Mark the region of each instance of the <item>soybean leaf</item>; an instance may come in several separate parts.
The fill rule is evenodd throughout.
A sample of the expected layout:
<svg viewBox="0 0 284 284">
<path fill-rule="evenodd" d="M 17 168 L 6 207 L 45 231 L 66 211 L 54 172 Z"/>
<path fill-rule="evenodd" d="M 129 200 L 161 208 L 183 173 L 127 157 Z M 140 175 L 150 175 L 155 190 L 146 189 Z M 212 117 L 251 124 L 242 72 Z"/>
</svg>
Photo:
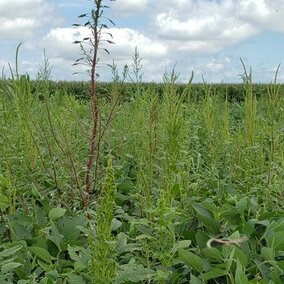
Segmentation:
<svg viewBox="0 0 284 284">
<path fill-rule="evenodd" d="M 9 207 L 10 203 L 9 198 L 1 192 L 1 189 L 0 192 L 0 210 L 3 211 L 4 211 Z"/>
<path fill-rule="evenodd" d="M 47 238 L 55 244 L 59 250 L 62 249 L 63 236 L 60 234 L 57 228 L 53 222 L 51 225 L 51 227 L 50 234 Z"/>
<path fill-rule="evenodd" d="M 180 260 L 184 261 L 187 266 L 194 269 L 200 273 L 203 271 L 202 259 L 201 258 L 190 251 L 183 249 L 179 249 L 178 252 L 178 256 Z"/>
<path fill-rule="evenodd" d="M 68 278 L 68 283 L 71 284 L 80 284 L 85 283 L 84 278 L 83 280 L 82 276 L 77 275 L 71 272 L 70 273 L 66 273 L 62 275 L 69 277 Z"/>
<path fill-rule="evenodd" d="M 190 284 L 202 284 L 203 282 L 195 276 L 192 274 L 191 273 L 190 280 Z"/>
<path fill-rule="evenodd" d="M 216 248 L 204 248 L 202 251 L 206 257 L 213 259 L 219 260 L 223 260 L 223 256 L 221 251 Z"/>
<path fill-rule="evenodd" d="M 4 274 L 10 272 L 14 269 L 22 265 L 21 263 L 15 262 L 9 262 L 11 263 L 6 263 L 2 265 L 1 270 L 2 273 Z"/>
<path fill-rule="evenodd" d="M 144 283 L 150 276 L 154 274 L 154 271 L 150 269 L 144 267 L 140 264 L 137 264 L 130 261 L 128 264 L 124 265 L 121 266 L 122 270 L 118 272 L 115 283 L 130 283 L 128 282 L 135 283 Z"/>
<path fill-rule="evenodd" d="M 246 284 L 248 283 L 248 279 L 245 273 L 244 268 L 241 264 L 239 260 L 237 260 L 237 266 L 235 274 L 235 283 L 238 284 Z"/>
<path fill-rule="evenodd" d="M 178 242 L 174 244 L 172 251 L 173 249 L 173 253 L 174 253 L 179 249 L 183 249 L 189 247 L 191 244 L 191 240 L 180 240 L 182 241 L 178 241 Z"/>
<path fill-rule="evenodd" d="M 4 250 L 0 252 L 0 258 L 4 258 L 5 256 L 5 258 L 14 254 L 21 249 L 22 249 L 22 246 L 21 245 L 17 245 L 17 246 L 10 248 Z"/>
<path fill-rule="evenodd" d="M 262 256 L 264 260 L 273 261 L 275 257 L 275 255 L 273 249 L 268 247 L 262 247 L 261 250 L 261 256 Z"/>
<path fill-rule="evenodd" d="M 66 210 L 67 209 L 61 208 L 52 208 L 49 213 L 48 216 L 50 221 L 54 221 L 60 218 L 65 214 Z"/>
<path fill-rule="evenodd" d="M 237 246 L 235 250 L 235 255 L 238 259 L 240 263 L 243 267 L 246 267 L 248 264 L 248 258 L 246 254 L 240 249 Z"/>
<path fill-rule="evenodd" d="M 247 197 L 240 199 L 236 204 L 237 209 L 238 211 L 241 215 L 243 214 L 247 207 L 248 201 L 247 202 Z"/>
<path fill-rule="evenodd" d="M 28 249 L 40 259 L 46 262 L 47 263 L 51 264 L 52 262 L 52 257 L 49 252 L 45 249 L 40 247 L 31 247 Z"/>
<path fill-rule="evenodd" d="M 212 268 L 212 269 L 207 272 L 208 273 L 203 274 L 200 278 L 206 281 L 211 280 L 209 279 L 214 279 L 227 275 L 227 274 L 226 270 L 225 270 L 218 268 Z"/>
</svg>

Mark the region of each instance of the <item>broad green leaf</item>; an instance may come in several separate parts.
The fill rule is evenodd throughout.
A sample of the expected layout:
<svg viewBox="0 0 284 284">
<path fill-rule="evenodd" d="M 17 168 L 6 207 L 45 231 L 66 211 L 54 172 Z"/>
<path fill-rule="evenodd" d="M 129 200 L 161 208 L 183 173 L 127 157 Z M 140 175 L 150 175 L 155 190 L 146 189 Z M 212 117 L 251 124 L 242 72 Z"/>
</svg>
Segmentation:
<svg viewBox="0 0 284 284">
<path fill-rule="evenodd" d="M 1 189 L 0 192 L 0 210 L 2 211 L 4 211 L 10 206 L 10 202 L 8 197 L 1 192 Z"/>
<path fill-rule="evenodd" d="M 54 284 L 54 281 L 48 278 L 49 277 L 45 277 L 43 278 L 37 283 L 42 284 Z"/>
<path fill-rule="evenodd" d="M 236 247 L 234 246 L 227 247 L 223 246 L 222 248 L 222 252 L 225 259 L 226 259 L 225 264 L 225 266 L 228 272 L 230 270 L 232 265 L 234 261 L 234 259 Z"/>
<path fill-rule="evenodd" d="M 277 264 L 280 268 L 280 269 L 284 271 L 284 260 L 280 260 L 280 262 L 278 259 Z"/>
<path fill-rule="evenodd" d="M 4 188 L 8 188 L 10 185 L 10 181 L 8 180 L 9 179 L 0 174 L 0 185 Z"/>
<path fill-rule="evenodd" d="M 281 232 L 277 232 L 274 234 L 273 241 L 273 247 L 275 251 L 283 251 L 284 249 L 284 244 L 283 231 L 279 231 Z"/>
<path fill-rule="evenodd" d="M 247 207 L 247 202 L 248 204 L 247 199 L 247 197 L 243 198 L 236 203 L 236 205 L 238 212 L 242 215 L 246 209 Z"/>
<path fill-rule="evenodd" d="M 78 225 L 87 227 L 86 219 L 84 215 L 83 214 L 79 214 L 79 215 L 72 217 L 63 216 L 61 221 L 63 222 L 64 226 L 63 226 L 61 231 L 59 232 L 63 235 L 65 242 L 70 243 L 76 243 L 81 234 L 81 231 L 78 229 L 77 228 Z"/>
<path fill-rule="evenodd" d="M 81 262 L 75 262 L 74 265 L 74 271 L 76 272 L 80 272 L 87 268 L 87 266 Z"/>
<path fill-rule="evenodd" d="M 208 218 L 212 218 L 212 215 L 209 210 L 196 203 L 195 203 L 193 204 L 192 205 L 192 206 L 196 212 L 200 215 L 204 216 Z"/>
<path fill-rule="evenodd" d="M 49 279 L 54 280 L 54 281 L 57 280 L 58 276 L 59 278 L 59 274 L 57 270 L 52 270 L 48 272 L 47 271 L 46 275 Z"/>
<path fill-rule="evenodd" d="M 241 264 L 239 260 L 237 260 L 237 266 L 235 274 L 235 283 L 238 284 L 246 284 L 248 283 L 248 279 L 245 273 L 244 267 Z"/>
<path fill-rule="evenodd" d="M 116 238 L 117 238 L 117 240 L 115 244 L 115 247 L 118 254 L 119 254 L 124 251 L 124 249 L 127 244 L 127 237 L 125 233 L 122 232 L 118 234 Z"/>
<path fill-rule="evenodd" d="M 71 284 L 81 284 L 85 283 L 84 279 L 80 276 L 70 272 L 71 273 L 66 273 L 62 275 L 69 277 L 68 278 L 68 283 Z"/>
<path fill-rule="evenodd" d="M 199 248 L 203 248 L 207 247 L 207 242 L 210 238 L 210 236 L 206 234 L 202 231 L 196 231 L 198 232 L 193 232 L 193 237 L 194 237 Z"/>
<path fill-rule="evenodd" d="M 51 227 L 50 234 L 46 237 L 55 244 L 60 251 L 62 248 L 63 237 L 59 232 L 55 224 L 53 223 L 52 222 Z"/>
<path fill-rule="evenodd" d="M 222 218 L 223 218 L 228 222 L 231 224 L 237 224 L 239 225 L 242 221 L 238 212 L 236 211 L 238 210 L 232 209 L 227 209 L 229 210 L 225 210 L 221 212 L 221 214 Z"/>
<path fill-rule="evenodd" d="M 278 270 L 271 271 L 271 278 L 273 282 L 273 284 L 283 284 L 283 278 L 281 281 L 280 276 L 284 275 L 282 273 L 282 272 L 277 269 Z"/>
<path fill-rule="evenodd" d="M 190 251 L 183 249 L 179 249 L 178 252 L 179 259 L 185 262 L 187 266 L 194 269 L 200 273 L 203 271 L 202 259 L 201 258 Z"/>
<path fill-rule="evenodd" d="M 10 248 L 4 250 L 0 252 L 0 259 L 3 258 L 5 258 L 14 254 L 21 249 L 22 249 L 22 246 L 21 245 L 17 245 L 17 246 Z"/>
<path fill-rule="evenodd" d="M 240 235 L 239 231 L 236 231 L 232 233 L 229 237 L 230 241 L 231 240 L 239 239 L 241 235 Z"/>
<path fill-rule="evenodd" d="M 178 241 L 178 242 L 174 244 L 172 251 L 173 249 L 173 252 L 175 252 L 179 249 L 183 249 L 189 247 L 191 244 L 191 240 L 180 240 L 182 241 Z"/>
<path fill-rule="evenodd" d="M 223 260 L 223 256 L 221 251 L 216 248 L 204 248 L 202 251 L 206 257 L 218 260 Z"/>
<path fill-rule="evenodd" d="M 140 234 L 136 237 L 134 238 L 137 240 L 142 240 L 149 239 L 147 240 L 154 239 L 154 237 L 150 235 L 144 234 Z"/>
<path fill-rule="evenodd" d="M 51 263 L 47 263 L 38 259 L 37 262 L 40 267 L 45 271 L 48 272 L 52 271 L 54 267 L 53 266 Z"/>
<path fill-rule="evenodd" d="M 85 249 L 85 248 L 77 246 L 73 247 L 69 245 L 67 249 L 71 259 L 75 261 L 76 267 L 81 270 L 82 268 L 86 268 L 91 257 L 90 253 Z"/>
<path fill-rule="evenodd" d="M 267 227 L 270 225 L 270 221 L 266 219 L 266 220 L 257 221 L 256 224 L 259 224 L 264 226 Z"/>
<path fill-rule="evenodd" d="M 14 269 L 22 265 L 21 263 L 13 262 L 9 262 L 11 263 L 7 263 L 3 265 L 2 264 L 1 271 L 4 274 L 10 272 Z"/>
<path fill-rule="evenodd" d="M 192 274 L 190 276 L 190 284 L 203 284 L 203 282 L 195 276 Z"/>
<path fill-rule="evenodd" d="M 40 247 L 31 247 L 28 249 L 40 259 L 46 262 L 47 263 L 51 264 L 52 262 L 52 257 L 49 252 L 45 249 Z"/>
<path fill-rule="evenodd" d="M 213 268 L 201 276 L 199 277 L 203 280 L 207 281 L 211 279 L 214 279 L 227 275 L 227 274 L 226 270 L 221 269 L 217 268 Z"/>
<path fill-rule="evenodd" d="M 213 199 L 209 198 L 207 199 L 201 203 L 203 208 L 206 208 L 207 209 L 214 215 L 215 212 L 218 212 L 218 210 L 216 206 L 213 201 Z"/>
<path fill-rule="evenodd" d="M 203 215 L 197 214 L 197 216 L 198 220 L 211 230 L 215 233 L 217 233 L 218 232 L 220 228 L 220 224 L 215 220 L 211 217 L 208 217 Z"/>
<path fill-rule="evenodd" d="M 262 277 L 266 280 L 270 279 L 270 268 L 268 264 L 260 263 L 259 262 L 258 268 L 260 272 Z"/>
<path fill-rule="evenodd" d="M 154 273 L 154 271 L 150 269 L 144 267 L 140 264 L 132 263 L 132 259 L 128 264 L 121 266 L 122 270 L 118 272 L 115 283 L 130 283 L 128 282 L 135 283 L 144 283 L 144 281 L 150 278 Z M 156 272 L 159 273 L 160 271 Z"/>
<path fill-rule="evenodd" d="M 116 230 L 121 226 L 122 222 L 115 218 L 113 218 L 111 224 L 111 230 L 114 231 Z"/>
<path fill-rule="evenodd" d="M 248 236 L 252 235 L 254 233 L 255 227 L 255 220 L 252 219 L 248 220 L 245 224 L 244 222 L 243 229 L 243 233 Z"/>
<path fill-rule="evenodd" d="M 238 259 L 239 260 L 241 265 L 245 268 L 248 264 L 248 260 L 247 256 L 242 250 L 237 247 L 236 247 L 235 251 L 235 255 Z"/>
<path fill-rule="evenodd" d="M 164 280 L 168 280 L 170 276 L 170 272 L 168 271 L 161 270 L 157 270 L 157 274 L 159 282 L 163 282 L 162 283 L 166 281 Z"/>
<path fill-rule="evenodd" d="M 50 221 L 55 221 L 63 216 L 64 216 L 64 215 L 66 211 L 67 210 L 63 208 L 59 208 L 59 207 L 57 208 L 52 208 L 49 213 L 48 216 Z"/>
<path fill-rule="evenodd" d="M 274 260 L 275 256 L 273 249 L 269 247 L 262 247 L 261 250 L 261 256 L 262 256 L 264 260 L 272 261 Z"/>
<path fill-rule="evenodd" d="M 81 249 L 78 247 L 73 247 L 69 245 L 68 246 L 67 248 L 70 258 L 75 261 L 80 261 L 81 255 Z"/>
</svg>

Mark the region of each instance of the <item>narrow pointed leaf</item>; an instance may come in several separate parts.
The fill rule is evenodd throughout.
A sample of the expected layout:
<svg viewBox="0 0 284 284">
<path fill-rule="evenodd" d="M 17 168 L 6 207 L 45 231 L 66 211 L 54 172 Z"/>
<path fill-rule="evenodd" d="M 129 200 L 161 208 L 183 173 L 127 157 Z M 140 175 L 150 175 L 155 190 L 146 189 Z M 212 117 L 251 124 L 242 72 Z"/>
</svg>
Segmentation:
<svg viewBox="0 0 284 284">
<path fill-rule="evenodd" d="M 115 42 L 108 40 L 105 41 L 108 42 L 110 44 L 115 44 Z"/>
<path fill-rule="evenodd" d="M 107 18 L 112 25 L 115 26 L 115 24 L 111 19 Z"/>
<path fill-rule="evenodd" d="M 112 34 L 108 32 L 105 32 L 103 33 L 109 35 L 112 39 L 113 37 L 113 35 Z"/>
<path fill-rule="evenodd" d="M 106 49 L 104 48 L 103 50 L 110 55 L 110 52 Z"/>
</svg>

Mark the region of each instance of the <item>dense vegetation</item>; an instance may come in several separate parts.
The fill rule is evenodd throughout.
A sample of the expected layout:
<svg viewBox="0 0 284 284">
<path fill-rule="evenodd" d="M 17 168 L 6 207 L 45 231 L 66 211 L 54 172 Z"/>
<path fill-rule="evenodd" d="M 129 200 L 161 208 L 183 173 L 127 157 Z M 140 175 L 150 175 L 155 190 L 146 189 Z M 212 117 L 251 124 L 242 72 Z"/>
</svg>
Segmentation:
<svg viewBox="0 0 284 284">
<path fill-rule="evenodd" d="M 90 84 L 85 81 L 49 81 L 49 95 L 62 95 L 73 96 L 79 99 L 89 99 Z M 211 93 L 216 94 L 224 99 L 227 98 L 230 102 L 235 101 L 243 101 L 245 97 L 244 87 L 240 80 L 240 84 L 215 84 L 211 86 Z M 126 100 L 130 99 L 136 91 L 137 87 L 133 82 L 125 82 L 122 89 L 120 91 L 121 99 Z M 108 98 L 111 96 L 112 83 L 102 82 L 98 82 L 97 86 L 98 96 Z M 195 98 L 204 97 L 207 91 L 203 83 L 193 84 L 191 86 L 191 91 L 190 96 Z M 164 83 L 153 83 L 141 83 L 142 89 L 150 89 L 155 92 L 155 95 L 162 96 L 164 91 Z M 253 84 L 254 95 L 258 98 L 267 94 L 267 84 L 259 84 Z M 31 92 L 34 95 L 38 95 L 38 82 L 34 80 L 30 82 Z M 187 85 L 179 83 L 176 87 L 177 94 L 181 95 Z M 280 93 L 284 93 L 284 85 L 279 85 Z M 3 80 L 2 84 L 6 84 L 8 82 Z"/>
<path fill-rule="evenodd" d="M 99 90 L 108 90 L 99 95 L 101 110 L 101 124 L 106 126 L 100 142 L 99 153 L 93 172 L 96 181 L 89 207 L 83 208 L 85 163 L 88 157 L 88 136 L 91 126 L 91 108 L 85 91 L 78 91 L 78 86 L 85 90 L 84 83 L 54 83 L 47 80 L 30 81 L 26 75 L 0 81 L 0 240 L 0 283 L 169 283 L 284 283 L 284 213 L 283 209 L 284 179 L 284 100 L 282 87 L 276 83 L 268 85 L 252 85 L 250 77 L 245 77 L 243 86 L 178 85 L 176 73 L 165 74 L 164 84 L 126 84 L 119 80 L 106 85 L 101 84 Z M 233 240 L 233 244 L 208 247 L 207 242 L 212 238 Z M 236 90 L 242 95 L 234 100 L 228 90 Z"/>
</svg>

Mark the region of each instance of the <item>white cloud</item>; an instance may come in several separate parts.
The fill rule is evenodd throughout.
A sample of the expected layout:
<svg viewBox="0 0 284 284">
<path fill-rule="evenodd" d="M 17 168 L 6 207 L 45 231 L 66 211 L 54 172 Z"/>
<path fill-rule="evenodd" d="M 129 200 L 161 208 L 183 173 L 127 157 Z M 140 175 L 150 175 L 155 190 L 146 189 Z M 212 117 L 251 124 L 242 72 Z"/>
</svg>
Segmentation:
<svg viewBox="0 0 284 284">
<path fill-rule="evenodd" d="M 38 27 L 39 23 L 34 19 L 28 18 L 27 19 L 23 18 L 18 18 L 10 20 L 11 19 L 4 18 L 0 18 L 0 20 L 2 23 L 0 27 L 0 38 L 8 37 L 15 38 L 21 38 L 32 35 L 32 30 Z"/>
<path fill-rule="evenodd" d="M 129 28 L 113 28 L 108 31 L 112 34 L 115 44 L 109 47 L 113 57 L 117 56 L 122 57 L 128 57 L 128 58 L 132 56 L 136 46 L 140 51 L 142 56 L 146 58 L 159 58 L 165 56 L 167 53 L 167 46 L 160 42 L 159 42 L 153 38 L 148 37 L 137 31 Z"/>
<path fill-rule="evenodd" d="M 226 67 L 227 66 L 231 63 L 231 59 L 228 57 L 226 57 L 222 59 L 221 60 L 217 58 L 213 58 L 211 61 L 206 64 L 206 67 L 207 71 L 215 73 L 215 72 L 219 72 L 224 70 Z"/>
<path fill-rule="evenodd" d="M 181 51 L 202 53 L 203 52 L 211 53 L 220 51 L 226 47 L 239 43 L 254 35 L 258 34 L 264 30 L 284 31 L 284 24 L 283 20 L 284 14 L 284 1 L 272 0 L 242 0 L 238 1 L 228 0 L 217 1 L 195 0 L 197 1 L 190 0 L 186 1 L 182 0 L 173 1 L 167 0 L 157 0 L 155 7 L 156 13 L 154 17 L 157 36 L 173 49 Z"/>
<path fill-rule="evenodd" d="M 6 40 L 10 38 L 23 39 L 32 35 L 35 29 L 39 27 L 45 23 L 50 19 L 52 10 L 50 5 L 43 0 L 1 0 L 0 3 L 0 38 L 4 39 Z"/>
<path fill-rule="evenodd" d="M 124 17 L 131 16 L 135 15 L 140 14 L 146 9 L 147 5 L 149 2 L 149 0 L 116 0 L 110 4 L 111 9 L 120 15 L 120 17 Z"/>
<path fill-rule="evenodd" d="M 260 30 L 268 30 L 284 32 L 284 24 L 283 20 L 284 14 L 284 2 L 281 0 L 241 0 L 236 6 L 236 13 L 239 18 L 243 21 L 247 22 L 256 27 Z"/>
</svg>

